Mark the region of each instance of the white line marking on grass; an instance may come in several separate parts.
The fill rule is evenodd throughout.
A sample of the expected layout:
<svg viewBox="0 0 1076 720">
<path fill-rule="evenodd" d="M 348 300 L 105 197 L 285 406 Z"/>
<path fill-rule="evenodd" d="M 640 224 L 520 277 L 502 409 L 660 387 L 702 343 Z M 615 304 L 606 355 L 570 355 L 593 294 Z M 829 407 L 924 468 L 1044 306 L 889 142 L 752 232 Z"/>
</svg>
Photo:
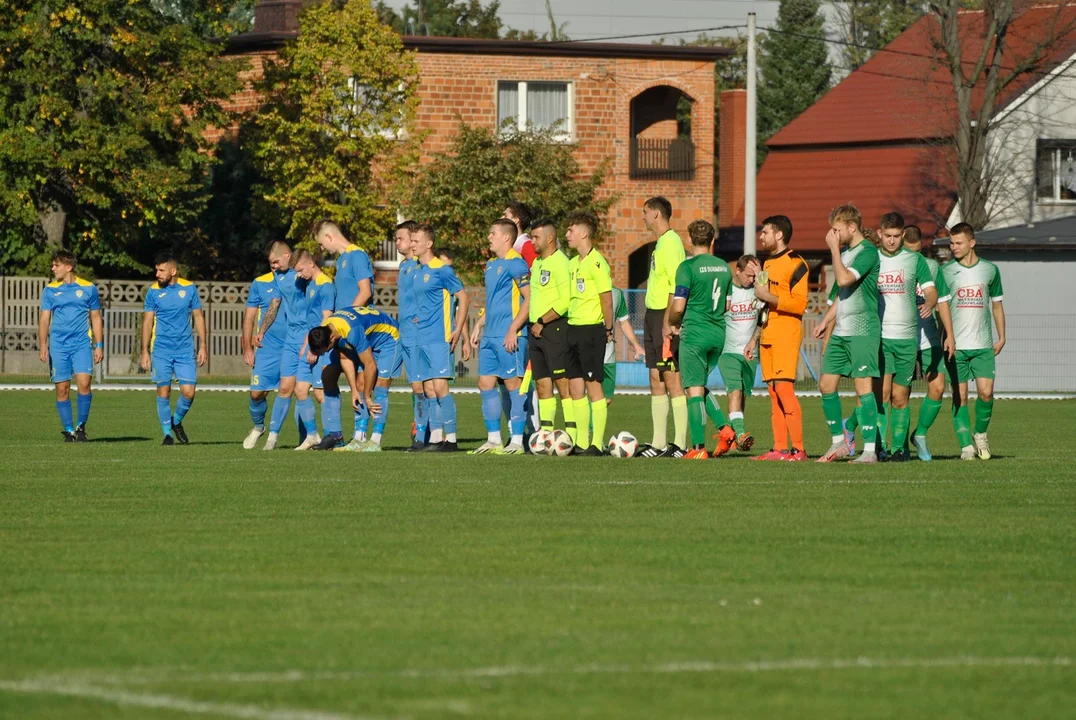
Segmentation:
<svg viewBox="0 0 1076 720">
<path fill-rule="evenodd" d="M 253 705 L 207 702 L 165 695 L 140 693 L 118 689 L 93 687 L 85 684 L 67 682 L 60 679 L 45 679 L 41 680 L 0 681 L 0 691 L 12 693 L 41 694 L 93 699 L 118 705 L 168 710 L 193 714 L 223 716 L 253 720 L 365 720 L 356 716 L 305 710 L 264 708 Z"/>
</svg>

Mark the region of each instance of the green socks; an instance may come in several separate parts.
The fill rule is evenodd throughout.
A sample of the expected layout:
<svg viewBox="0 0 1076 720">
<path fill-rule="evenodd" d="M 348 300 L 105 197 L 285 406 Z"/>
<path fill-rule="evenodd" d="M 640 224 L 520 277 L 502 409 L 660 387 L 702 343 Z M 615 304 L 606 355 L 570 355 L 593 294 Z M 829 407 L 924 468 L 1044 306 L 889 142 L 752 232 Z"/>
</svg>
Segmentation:
<svg viewBox="0 0 1076 720">
<path fill-rule="evenodd" d="M 882 448 L 887 448 L 886 442 L 888 437 L 888 431 L 890 411 L 891 407 L 889 403 L 884 403 L 881 408 L 881 412 L 877 414 L 877 427 L 878 425 L 877 437 L 878 446 Z M 894 448 L 897 446 L 894 444 Z"/>
<path fill-rule="evenodd" d="M 904 449 L 910 427 L 910 408 L 906 407 L 901 409 L 891 409 L 892 419 L 893 440 L 891 448 L 895 451 L 903 451 Z"/>
<path fill-rule="evenodd" d="M 935 421 L 942 407 L 940 400 L 933 400 L 928 397 L 924 399 L 920 409 L 917 427 L 915 431 L 915 436 L 926 436 L 930 428 Z"/>
<path fill-rule="evenodd" d="M 871 392 L 859 396 L 860 406 L 858 410 L 861 432 L 864 442 L 863 452 L 874 452 L 876 448 L 877 427 L 878 419 L 878 409 L 875 394 Z M 838 431 L 842 440 L 843 435 L 838 424 Z"/>
<path fill-rule="evenodd" d="M 709 393 L 705 398 L 705 404 L 706 412 L 710 419 L 718 430 L 725 426 L 729 425 L 729 421 L 719 405 L 716 395 Z"/>
<path fill-rule="evenodd" d="M 592 436 L 592 444 L 602 449 L 603 440 L 607 422 L 608 406 L 604 398 L 590 403 L 590 410 L 591 424 L 593 429 Z"/>
<path fill-rule="evenodd" d="M 848 431 L 853 432 L 856 430 L 859 424 L 858 414 L 858 410 L 853 410 L 852 414 L 844 421 L 844 426 Z"/>
<path fill-rule="evenodd" d="M 556 399 L 552 397 L 548 398 L 538 399 L 538 406 L 541 429 L 547 431 L 553 431 L 556 412 Z"/>
<path fill-rule="evenodd" d="M 705 400 L 701 397 L 689 397 L 687 404 L 691 441 L 691 446 L 696 447 L 705 443 L 705 423 L 703 406 Z"/>
<path fill-rule="evenodd" d="M 843 442 L 842 416 L 842 412 L 840 396 L 836 393 L 822 394 L 822 406 L 827 425 L 834 443 Z"/>
<path fill-rule="evenodd" d="M 991 422 L 994 400 L 985 401 L 977 398 L 975 408 L 975 433 L 986 433 Z"/>
<path fill-rule="evenodd" d="M 954 403 L 953 421 L 954 429 L 957 436 L 959 445 L 962 449 L 973 445 L 970 428 L 970 417 L 968 407 L 964 405 L 956 407 Z"/>
<path fill-rule="evenodd" d="M 574 444 L 584 450 L 590 447 L 590 403 L 589 398 L 585 397 L 581 399 L 573 400 L 571 404 L 574 406 L 574 415 L 575 435 L 572 439 Z"/>
</svg>

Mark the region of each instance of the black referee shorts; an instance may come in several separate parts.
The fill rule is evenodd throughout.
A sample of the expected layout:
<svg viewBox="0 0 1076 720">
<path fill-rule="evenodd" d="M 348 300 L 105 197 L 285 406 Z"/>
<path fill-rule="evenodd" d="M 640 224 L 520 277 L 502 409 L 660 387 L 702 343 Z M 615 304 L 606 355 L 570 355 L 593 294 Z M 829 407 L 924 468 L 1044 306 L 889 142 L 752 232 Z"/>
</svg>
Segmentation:
<svg viewBox="0 0 1076 720">
<path fill-rule="evenodd" d="M 644 317 L 644 339 L 645 363 L 647 368 L 674 372 L 678 370 L 677 360 L 679 341 L 679 336 L 673 336 L 671 340 L 672 360 L 665 360 L 663 356 L 663 328 L 665 313 L 664 309 L 646 309 Z"/>
<path fill-rule="evenodd" d="M 568 353 L 567 374 L 569 379 L 576 379 L 580 378 L 586 381 L 601 382 L 604 377 L 604 360 L 606 345 L 606 331 L 603 323 L 588 325 L 568 325 Z"/>
<path fill-rule="evenodd" d="M 544 325 L 541 336 L 537 338 L 531 337 L 528 346 L 529 359 L 533 378 L 539 379 L 551 378 L 555 379 L 567 377 L 568 337 L 568 327 L 566 319 L 559 318 L 554 321 Z"/>
</svg>

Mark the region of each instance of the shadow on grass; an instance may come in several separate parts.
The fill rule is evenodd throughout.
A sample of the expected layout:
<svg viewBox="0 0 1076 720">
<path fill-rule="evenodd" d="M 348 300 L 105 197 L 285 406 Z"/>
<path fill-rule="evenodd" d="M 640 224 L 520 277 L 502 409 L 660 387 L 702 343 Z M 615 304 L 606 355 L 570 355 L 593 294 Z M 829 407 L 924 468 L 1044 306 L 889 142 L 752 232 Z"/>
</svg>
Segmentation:
<svg viewBox="0 0 1076 720">
<path fill-rule="evenodd" d="M 87 442 L 92 443 L 100 443 L 104 444 L 142 442 L 154 440 L 153 438 L 142 436 L 120 436 L 116 437 L 106 437 L 89 439 Z"/>
</svg>

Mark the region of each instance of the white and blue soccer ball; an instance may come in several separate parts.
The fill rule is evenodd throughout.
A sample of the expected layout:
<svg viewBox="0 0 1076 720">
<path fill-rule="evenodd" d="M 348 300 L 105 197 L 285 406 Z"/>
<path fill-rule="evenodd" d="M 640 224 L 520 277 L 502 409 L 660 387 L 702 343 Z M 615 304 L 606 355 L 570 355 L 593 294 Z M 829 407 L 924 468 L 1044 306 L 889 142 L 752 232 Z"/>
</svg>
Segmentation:
<svg viewBox="0 0 1076 720">
<path fill-rule="evenodd" d="M 638 441 L 630 432 L 624 431 L 612 437 L 611 437 L 608 444 L 609 454 L 614 457 L 623 458 L 629 458 L 634 457 L 638 449 Z"/>
<path fill-rule="evenodd" d="M 558 456 L 568 456 L 575 446 L 567 432 L 559 429 L 554 429 L 549 435 L 549 445 L 551 454 Z"/>
</svg>

